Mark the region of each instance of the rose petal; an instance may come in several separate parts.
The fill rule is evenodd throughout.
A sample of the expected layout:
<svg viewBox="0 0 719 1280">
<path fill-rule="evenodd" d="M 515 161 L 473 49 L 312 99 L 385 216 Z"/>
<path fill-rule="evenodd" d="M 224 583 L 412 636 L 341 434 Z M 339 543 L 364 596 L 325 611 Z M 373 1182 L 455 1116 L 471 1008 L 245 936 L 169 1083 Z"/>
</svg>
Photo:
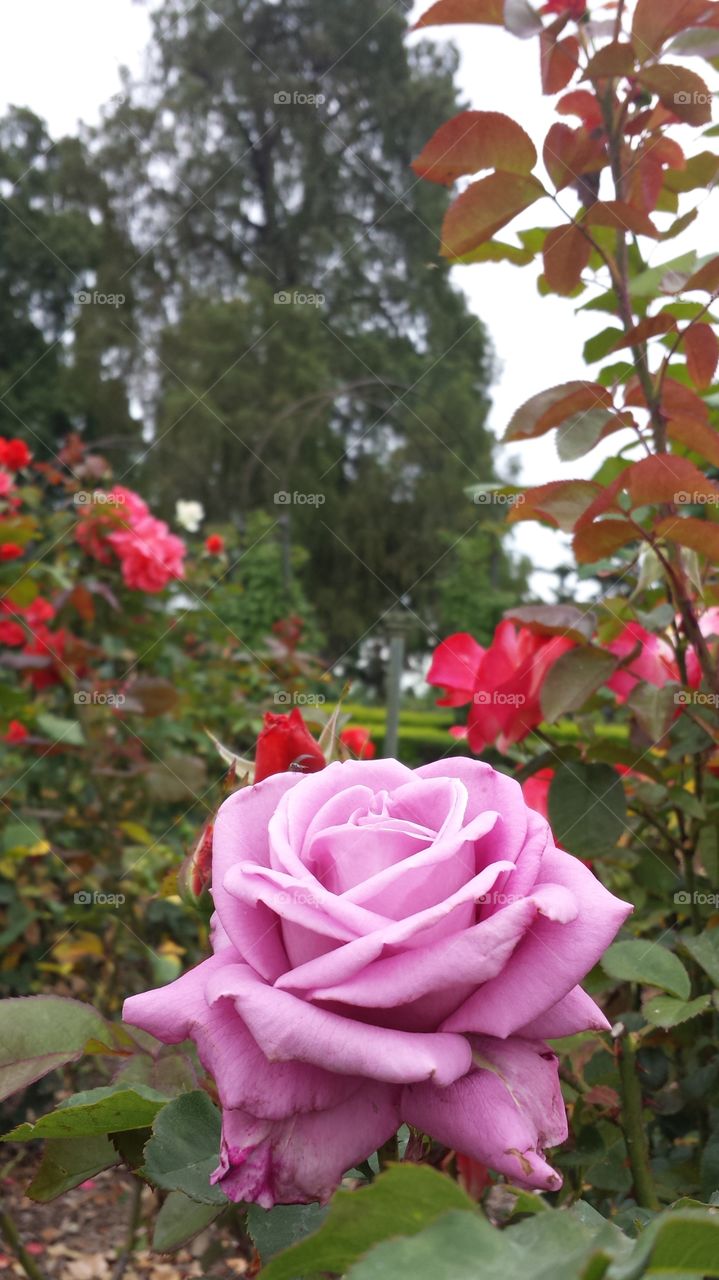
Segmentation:
<svg viewBox="0 0 719 1280">
<path fill-rule="evenodd" d="M 358 1077 L 336 1074 L 306 1063 L 270 1062 L 255 1042 L 230 999 L 219 1000 L 211 1006 L 206 997 L 208 980 L 214 975 L 219 975 L 228 964 L 234 968 L 240 957 L 223 953 L 205 961 L 168 986 L 131 997 L 124 1004 L 123 1019 L 170 1044 L 193 1038 L 202 1064 L 215 1079 L 222 1107 L 245 1109 L 260 1118 L 279 1119 L 297 1112 L 314 1111 L 335 1106 L 365 1086 Z"/>
<path fill-rule="evenodd" d="M 476 1069 L 450 1087 L 441 1089 L 432 1084 L 413 1085 L 403 1091 L 401 1107 L 402 1119 L 445 1145 L 478 1159 L 521 1185 L 556 1191 L 561 1185 L 561 1177 L 543 1159 L 543 1148 L 563 1142 L 567 1135 L 567 1122 L 559 1084 L 556 1056 L 544 1044 L 516 1038 L 500 1042 L 491 1037 L 472 1037 Z"/>
<path fill-rule="evenodd" d="M 342 947 L 301 965 L 278 978 L 276 983 L 277 989 L 299 991 L 329 986 L 346 981 L 380 956 L 385 948 L 416 948 L 428 946 L 442 937 L 453 936 L 475 923 L 476 903 L 491 891 L 502 872 L 513 869 L 511 862 L 496 862 L 443 901 L 405 920 L 386 922 L 372 933 L 358 938 Z"/>
<path fill-rule="evenodd" d="M 485 651 L 469 633 L 461 632 L 449 636 L 437 646 L 433 653 L 431 665 L 427 677 L 427 683 L 447 690 L 446 696 L 438 701 L 438 705 L 459 706 L 472 700 L 476 679 L 476 674 Z"/>
<path fill-rule="evenodd" d="M 571 855 L 550 846 L 542 858 L 541 879 L 565 886 L 575 897 L 579 906 L 579 917 L 566 925 L 539 917 L 514 952 L 504 970 L 474 995 L 442 1024 L 441 1030 L 485 1033 L 503 1038 L 512 1034 L 551 1008 L 574 988 L 599 959 L 632 909 L 630 905 L 614 897 L 582 863 Z"/>
<path fill-rule="evenodd" d="M 271 1061 L 309 1062 L 341 1074 L 350 1074 L 391 1083 L 435 1079 L 440 1083 L 451 1083 L 468 1070 L 471 1063 L 470 1043 L 462 1036 L 414 1033 L 362 1024 L 316 1007 L 265 984 L 248 965 L 226 966 L 210 978 L 207 990 L 209 1003 L 226 996 L 230 996 L 254 1038 Z"/>
<path fill-rule="evenodd" d="M 329 1000 L 376 1008 L 391 1008 L 419 998 L 429 992 L 443 989 L 459 982 L 475 987 L 493 977 L 501 971 L 518 942 L 544 905 L 549 910 L 556 908 L 556 899 L 540 893 L 511 904 L 482 922 L 448 939 L 443 939 L 431 946 L 376 961 L 345 982 L 328 987 L 314 989 L 307 994 L 314 1000 Z M 565 890 L 564 919 L 576 916 L 577 908 L 573 898 Z"/>
<path fill-rule="evenodd" d="M 228 870 L 245 860 L 269 867 L 268 824 L 281 799 L 304 779 L 302 774 L 285 773 L 272 776 L 254 786 L 243 788 L 232 794 L 221 806 L 215 821 L 213 840 L 212 895 L 221 925 L 243 958 L 268 980 L 272 980 L 285 970 L 288 963 L 277 918 L 264 905 L 250 906 L 225 890 L 225 881 Z"/>
<path fill-rule="evenodd" d="M 600 1008 L 594 1001 L 580 986 L 576 986 L 563 999 L 530 1022 L 518 1029 L 517 1034 L 526 1039 L 553 1039 L 575 1034 L 587 1030 L 608 1031 L 611 1025 Z"/>
<path fill-rule="evenodd" d="M 360 1093 L 332 1108 L 273 1124 L 259 1121 L 243 1111 L 227 1111 L 224 1115 L 220 1165 L 211 1178 L 232 1201 L 254 1202 L 269 1210 L 276 1203 L 289 1204 L 328 1200 L 347 1169 L 361 1162 L 392 1136 L 399 1126 L 398 1088 L 389 1085 L 366 1081 Z"/>
<path fill-rule="evenodd" d="M 468 794 L 468 802 L 465 819 L 465 823 L 489 810 L 501 813 L 504 824 L 501 857 L 515 862 L 522 849 L 527 831 L 527 810 L 518 783 L 483 762 L 460 758 L 453 758 L 434 762 L 420 767 L 414 772 L 422 778 L 450 777 L 459 779 L 464 785 Z"/>
</svg>

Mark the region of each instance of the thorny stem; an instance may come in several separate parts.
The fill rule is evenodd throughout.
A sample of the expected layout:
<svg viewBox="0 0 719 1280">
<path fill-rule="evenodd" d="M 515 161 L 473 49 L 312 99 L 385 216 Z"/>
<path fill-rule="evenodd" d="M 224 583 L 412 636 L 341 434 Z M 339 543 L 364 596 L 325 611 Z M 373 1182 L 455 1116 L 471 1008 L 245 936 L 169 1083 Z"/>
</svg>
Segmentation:
<svg viewBox="0 0 719 1280">
<path fill-rule="evenodd" d="M 649 1149 L 647 1135 L 642 1116 L 642 1093 L 636 1058 L 636 1039 L 633 1034 L 624 1032 L 617 1042 L 617 1048 L 622 1104 L 622 1127 L 625 1137 L 633 1179 L 635 1196 L 639 1206 L 655 1211 L 661 1208 L 654 1185 L 649 1159 Z"/>
<path fill-rule="evenodd" d="M 26 1275 L 32 1280 L 46 1280 L 45 1276 L 23 1245 L 13 1219 L 7 1211 L 3 1209 L 0 1213 L 0 1234 L 14 1252 Z"/>
<path fill-rule="evenodd" d="M 137 1236 L 141 1221 L 141 1203 L 143 1183 L 139 1178 L 135 1177 L 133 1181 L 131 1206 L 125 1245 L 118 1256 L 112 1275 L 112 1280 L 120 1280 L 124 1273 L 135 1249 Z"/>
</svg>

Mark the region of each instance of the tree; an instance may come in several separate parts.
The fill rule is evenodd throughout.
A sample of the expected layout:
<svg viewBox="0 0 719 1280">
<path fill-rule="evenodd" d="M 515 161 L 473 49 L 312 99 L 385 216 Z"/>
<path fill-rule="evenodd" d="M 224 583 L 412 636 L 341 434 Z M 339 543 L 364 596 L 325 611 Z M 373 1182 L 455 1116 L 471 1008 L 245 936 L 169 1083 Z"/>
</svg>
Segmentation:
<svg viewBox="0 0 719 1280">
<path fill-rule="evenodd" d="M 166 508 L 190 485 L 212 513 L 243 523 L 252 509 L 262 506 L 278 517 L 278 537 L 309 549 L 305 580 L 335 654 L 354 644 L 396 598 L 407 593 L 420 615 L 429 610 L 435 582 L 451 561 L 447 548 L 473 526 L 477 515 L 462 490 L 492 476 L 490 439 L 484 427 L 491 362 L 486 332 L 437 260 L 436 226 L 447 203 L 443 193 L 413 179 L 409 165 L 428 130 L 456 106 L 453 52 L 404 47 L 405 20 L 397 6 L 292 0 L 279 6 L 264 0 L 221 0 L 211 7 L 166 0 L 157 12 L 145 83 L 126 86 L 125 96 L 96 138 L 118 219 L 139 248 L 132 279 L 143 302 L 145 339 L 159 354 L 148 366 L 144 392 L 155 435 L 143 462 L 149 482 Z M 275 493 L 288 492 L 293 499 L 278 511 Z"/>
</svg>

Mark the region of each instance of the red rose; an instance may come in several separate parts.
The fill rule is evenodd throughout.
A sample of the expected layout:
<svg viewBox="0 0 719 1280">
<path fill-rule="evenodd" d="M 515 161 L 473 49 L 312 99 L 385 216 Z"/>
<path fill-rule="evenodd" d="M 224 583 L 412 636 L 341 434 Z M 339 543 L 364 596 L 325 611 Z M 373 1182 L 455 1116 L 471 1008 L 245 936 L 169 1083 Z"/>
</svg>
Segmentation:
<svg viewBox="0 0 719 1280">
<path fill-rule="evenodd" d="M 574 642 L 563 636 L 543 636 L 506 620 L 497 627 L 491 646 L 485 650 L 466 632 L 450 636 L 436 648 L 427 678 L 428 683 L 445 687 L 447 694 L 438 705 L 457 706 L 471 702 L 466 735 L 460 730 L 458 735 L 467 737 L 472 751 L 479 753 L 496 742 L 501 752 L 522 739 L 543 720 L 540 702 L 541 687 L 549 669 L 561 655 L 574 647 Z"/>
<path fill-rule="evenodd" d="M 369 730 L 363 727 L 347 727 L 340 734 L 340 741 L 348 747 L 353 756 L 359 759 L 373 759 L 376 755 L 376 746 L 371 740 L 371 736 Z"/>
<path fill-rule="evenodd" d="M 2 543 L 0 546 L 0 560 L 4 561 L 8 561 L 16 559 L 22 556 L 24 550 L 19 545 L 12 543 Z"/>
<path fill-rule="evenodd" d="M 7 731 L 4 736 L 4 741 L 12 745 L 18 745 L 24 742 L 29 736 L 29 731 L 23 723 L 15 719 L 10 721 Z"/>
<path fill-rule="evenodd" d="M 0 438 L 0 463 L 9 469 L 15 471 L 27 466 L 32 456 L 28 448 L 24 442 L 16 438 L 8 440 Z"/>
<path fill-rule="evenodd" d="M 301 772 L 312 773 L 323 769 L 326 762 L 319 745 L 309 732 L 299 711 L 296 707 L 289 715 L 267 712 L 264 718 L 264 726 L 258 738 L 255 762 L 255 783 L 259 782 L 272 775 L 289 771 L 293 767 Z"/>
<path fill-rule="evenodd" d="M 19 646 L 24 644 L 26 640 L 26 635 L 22 626 L 18 623 L 14 621 L 0 621 L 0 645 L 9 646 Z"/>
<path fill-rule="evenodd" d="M 212 555 L 219 555 L 224 551 L 225 547 L 224 538 L 218 534 L 211 534 L 205 541 L 205 550 Z"/>
<path fill-rule="evenodd" d="M 587 11 L 587 7 L 586 0 L 547 0 L 540 12 L 546 15 L 560 15 L 567 14 L 572 18 L 579 20 L 584 16 Z"/>
</svg>

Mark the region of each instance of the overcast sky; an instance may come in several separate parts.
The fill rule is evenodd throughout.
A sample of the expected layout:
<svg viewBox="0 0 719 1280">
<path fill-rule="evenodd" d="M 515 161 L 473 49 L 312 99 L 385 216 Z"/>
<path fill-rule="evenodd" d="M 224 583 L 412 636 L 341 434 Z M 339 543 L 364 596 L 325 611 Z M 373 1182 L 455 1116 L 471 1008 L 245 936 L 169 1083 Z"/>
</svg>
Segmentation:
<svg viewBox="0 0 719 1280">
<path fill-rule="evenodd" d="M 25 0 L 21 4 L 6 5 L 0 14 L 0 80 L 7 103 L 29 106 L 48 122 L 52 134 L 76 131 L 78 120 L 96 121 L 100 106 L 120 89 L 119 68 L 124 64 L 137 74 L 150 33 L 148 8 L 126 0 Z M 537 268 L 495 264 L 457 269 L 456 280 L 490 330 L 498 361 L 498 377 L 493 389 L 492 429 L 500 437 L 513 411 L 531 395 L 556 383 L 586 375 L 581 358 L 582 344 L 597 328 L 597 317 L 574 314 L 571 302 L 555 298 L 540 298 L 536 288 Z M 463 27 L 430 29 L 422 35 L 454 40 L 461 52 L 460 88 L 472 107 L 505 111 L 529 131 L 540 154 L 544 137 L 553 119 L 552 102 L 540 97 L 537 41 L 518 41 L 497 28 Z M 551 437 L 498 451 L 498 462 L 520 455 L 523 477 L 532 484 L 568 475 L 590 475 L 602 459 L 600 450 L 572 464 L 559 464 Z M 653 248 L 652 261 L 663 262 L 694 246 L 705 253 L 716 251 L 717 193 L 712 194 L 700 215 L 700 231 L 693 228 L 678 240 Z M 560 536 L 533 523 L 520 526 L 516 543 L 538 566 L 550 567 L 565 559 Z M 529 210 L 516 225 L 551 224 L 551 207 L 542 205 Z M 537 574 L 532 585 L 541 595 L 547 591 L 547 578 Z M 613 437 L 605 452 L 616 450 L 618 437 Z M 677 130 L 678 141 L 685 141 L 688 129 Z M 428 7 L 427 0 L 420 0 L 417 13 Z"/>
</svg>

